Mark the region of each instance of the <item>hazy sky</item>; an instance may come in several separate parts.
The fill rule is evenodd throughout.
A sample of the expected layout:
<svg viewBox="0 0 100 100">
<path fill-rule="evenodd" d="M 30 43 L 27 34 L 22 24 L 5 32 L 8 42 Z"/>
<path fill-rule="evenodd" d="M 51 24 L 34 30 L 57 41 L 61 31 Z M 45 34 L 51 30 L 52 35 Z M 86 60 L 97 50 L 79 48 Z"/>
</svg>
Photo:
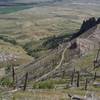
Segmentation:
<svg viewBox="0 0 100 100">
<path fill-rule="evenodd" d="M 88 5 L 87 4 L 91 5 L 95 4 L 94 5 L 98 4 L 96 5 L 100 4 L 100 0 L 0 0 L 0 2 L 7 2 L 7 1 L 11 2 L 24 3 L 37 2 L 42 1 L 40 2 L 51 1 L 63 1 L 67 3 L 77 3 L 81 5 L 84 4 Z"/>
</svg>

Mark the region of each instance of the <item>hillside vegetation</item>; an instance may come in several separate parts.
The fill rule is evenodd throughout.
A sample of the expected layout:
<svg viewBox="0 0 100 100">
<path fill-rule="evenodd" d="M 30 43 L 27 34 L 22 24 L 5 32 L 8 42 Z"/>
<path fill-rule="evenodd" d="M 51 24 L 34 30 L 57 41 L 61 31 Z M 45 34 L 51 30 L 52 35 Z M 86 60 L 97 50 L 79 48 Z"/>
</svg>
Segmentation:
<svg viewBox="0 0 100 100">
<path fill-rule="evenodd" d="M 77 0 L 77 3 L 73 0 L 14 0 L 12 3 L 12 0 L 5 0 L 2 4 L 0 1 L 0 97 L 6 100 L 26 100 L 24 99 L 33 100 L 67 100 L 77 95 L 83 99 L 86 94 L 89 95 L 95 94 L 96 98 L 100 98 L 100 93 L 99 95 L 100 87 L 98 84 L 100 84 L 100 65 L 98 49 L 99 47 L 92 50 L 83 55 L 78 45 L 74 43 L 81 35 L 89 32 L 92 33 L 94 32 L 94 26 L 98 26 L 100 23 L 100 15 L 99 10 L 100 6 L 98 0 L 93 0 L 89 3 L 87 3 L 87 0 Z M 95 67 L 94 63 L 99 65 Z M 93 32 L 89 31 L 93 29 Z M 87 93 L 88 90 L 91 93 Z"/>
</svg>

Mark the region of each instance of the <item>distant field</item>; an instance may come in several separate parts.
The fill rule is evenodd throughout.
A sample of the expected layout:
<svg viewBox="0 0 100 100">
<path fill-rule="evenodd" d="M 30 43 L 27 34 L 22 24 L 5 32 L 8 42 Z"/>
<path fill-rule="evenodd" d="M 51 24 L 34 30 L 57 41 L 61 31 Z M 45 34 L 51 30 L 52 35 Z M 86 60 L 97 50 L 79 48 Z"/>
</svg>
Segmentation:
<svg viewBox="0 0 100 100">
<path fill-rule="evenodd" d="M 0 14 L 6 14 L 11 13 L 22 10 L 31 8 L 33 6 L 31 5 L 25 5 L 19 6 L 15 5 L 17 6 L 6 6 L 0 7 Z"/>
</svg>

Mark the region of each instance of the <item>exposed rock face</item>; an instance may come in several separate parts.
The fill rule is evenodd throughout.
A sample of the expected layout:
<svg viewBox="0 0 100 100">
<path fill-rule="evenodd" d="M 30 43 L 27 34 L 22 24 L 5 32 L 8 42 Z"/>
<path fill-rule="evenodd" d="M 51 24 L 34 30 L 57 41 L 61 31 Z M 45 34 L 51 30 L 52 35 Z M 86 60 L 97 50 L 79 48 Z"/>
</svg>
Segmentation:
<svg viewBox="0 0 100 100">
<path fill-rule="evenodd" d="M 95 49 L 99 49 L 100 45 L 100 24 L 99 24 L 95 26 L 82 34 L 77 38 L 77 44 L 82 52 L 86 54 L 86 53 L 90 52 L 90 51 Z"/>
<path fill-rule="evenodd" d="M 92 50 L 97 49 L 99 48 L 100 44 L 100 18 L 97 19 L 93 17 L 87 20 L 84 20 L 82 25 L 81 26 L 80 30 L 78 30 L 80 31 L 72 35 L 71 40 L 71 44 L 70 49 L 79 48 L 82 54 L 86 54 Z M 77 45 L 78 46 L 75 45 L 76 43 Z"/>
</svg>

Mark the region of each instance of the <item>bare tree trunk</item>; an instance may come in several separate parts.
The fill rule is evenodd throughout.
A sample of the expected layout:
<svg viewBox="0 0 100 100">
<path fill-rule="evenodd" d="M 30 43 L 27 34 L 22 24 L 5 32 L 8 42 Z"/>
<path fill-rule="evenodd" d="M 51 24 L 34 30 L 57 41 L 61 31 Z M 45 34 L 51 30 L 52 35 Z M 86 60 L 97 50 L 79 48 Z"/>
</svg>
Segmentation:
<svg viewBox="0 0 100 100">
<path fill-rule="evenodd" d="M 97 61 L 99 56 L 100 50 L 100 49 L 99 47 L 96 57 L 96 61 Z"/>
<path fill-rule="evenodd" d="M 80 72 L 78 70 L 77 75 L 77 87 L 81 86 L 80 85 Z"/>
<path fill-rule="evenodd" d="M 96 80 L 97 74 L 95 71 L 94 78 L 94 82 Z"/>
<path fill-rule="evenodd" d="M 12 69 L 12 74 L 13 84 L 14 90 L 15 88 L 15 70 L 13 66 Z"/>
<path fill-rule="evenodd" d="M 74 80 L 75 68 L 74 69 L 71 76 L 71 85 L 73 85 Z"/>
<path fill-rule="evenodd" d="M 94 69 L 97 67 L 99 66 L 96 66 L 96 63 L 98 63 L 98 60 L 100 52 L 100 45 L 97 53 L 96 58 L 94 61 Z"/>
<path fill-rule="evenodd" d="M 96 61 L 95 59 L 93 63 L 94 69 L 96 68 Z"/>
<path fill-rule="evenodd" d="M 85 90 L 87 90 L 88 83 L 88 79 L 86 77 L 85 86 Z"/>
<path fill-rule="evenodd" d="M 28 71 L 25 75 L 25 81 L 23 89 L 24 92 L 26 90 L 28 77 Z"/>
</svg>

